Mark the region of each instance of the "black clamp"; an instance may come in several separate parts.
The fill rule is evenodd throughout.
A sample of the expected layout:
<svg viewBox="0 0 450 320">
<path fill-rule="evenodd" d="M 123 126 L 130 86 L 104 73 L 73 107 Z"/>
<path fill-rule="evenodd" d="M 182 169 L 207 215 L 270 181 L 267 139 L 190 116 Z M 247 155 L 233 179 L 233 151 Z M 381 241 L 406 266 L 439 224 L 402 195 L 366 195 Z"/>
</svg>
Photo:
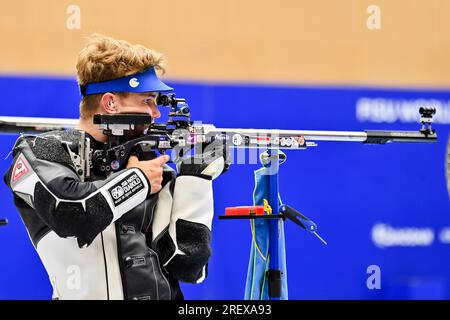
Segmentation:
<svg viewBox="0 0 450 320">
<path fill-rule="evenodd" d="M 268 280 L 269 297 L 272 298 L 280 298 L 282 294 L 282 275 L 283 273 L 279 270 L 273 269 L 269 269 L 266 273 Z"/>
</svg>

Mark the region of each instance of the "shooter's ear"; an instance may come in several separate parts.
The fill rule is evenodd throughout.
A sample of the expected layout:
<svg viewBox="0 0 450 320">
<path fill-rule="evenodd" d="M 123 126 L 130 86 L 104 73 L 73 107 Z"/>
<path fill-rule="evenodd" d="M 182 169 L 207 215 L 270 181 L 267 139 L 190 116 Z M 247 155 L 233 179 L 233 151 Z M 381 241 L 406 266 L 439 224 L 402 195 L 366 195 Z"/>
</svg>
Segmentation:
<svg viewBox="0 0 450 320">
<path fill-rule="evenodd" d="M 113 94 L 108 92 L 103 94 L 100 101 L 100 104 L 102 111 L 108 114 L 114 114 L 118 113 L 117 104 L 116 106 L 117 101 L 116 96 Z"/>
</svg>

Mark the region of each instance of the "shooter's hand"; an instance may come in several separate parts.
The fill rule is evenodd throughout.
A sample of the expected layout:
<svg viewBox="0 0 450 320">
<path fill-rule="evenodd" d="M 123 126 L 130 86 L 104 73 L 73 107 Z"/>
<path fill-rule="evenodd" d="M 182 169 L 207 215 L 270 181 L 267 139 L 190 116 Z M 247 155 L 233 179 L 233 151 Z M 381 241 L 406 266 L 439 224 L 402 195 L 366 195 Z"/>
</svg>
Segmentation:
<svg viewBox="0 0 450 320">
<path fill-rule="evenodd" d="M 128 161 L 126 168 L 138 168 L 143 171 L 147 178 L 151 186 L 150 194 L 154 194 L 160 191 L 162 187 L 163 176 L 163 165 L 170 160 L 169 156 L 167 155 L 160 156 L 152 160 L 143 161 L 139 161 L 137 157 L 133 155 L 131 155 Z"/>
</svg>

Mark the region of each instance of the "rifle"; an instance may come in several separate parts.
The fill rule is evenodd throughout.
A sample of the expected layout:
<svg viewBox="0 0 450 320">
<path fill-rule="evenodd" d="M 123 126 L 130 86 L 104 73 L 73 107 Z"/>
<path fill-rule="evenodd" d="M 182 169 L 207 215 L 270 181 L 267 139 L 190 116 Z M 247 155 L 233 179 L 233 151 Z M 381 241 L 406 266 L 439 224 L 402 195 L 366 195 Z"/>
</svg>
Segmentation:
<svg viewBox="0 0 450 320">
<path fill-rule="evenodd" d="M 177 98 L 175 94 L 160 94 L 157 99 L 158 106 L 170 107 L 169 117 L 167 123 L 154 123 L 150 115 L 142 114 L 120 114 L 114 115 L 98 114 L 94 115 L 93 121 L 102 129 L 107 138 L 102 150 L 90 150 L 89 139 L 82 138 L 80 142 L 81 150 L 87 150 L 76 158 L 78 170 L 84 175 L 83 179 L 88 178 L 92 168 L 107 174 L 125 167 L 129 157 L 133 153 L 137 153 L 143 159 L 150 159 L 156 157 L 157 153 L 164 154 L 170 150 L 177 150 L 176 160 L 192 149 L 202 153 L 202 147 L 213 142 L 218 142 L 233 148 L 249 148 L 287 150 L 299 150 L 317 146 L 317 141 L 340 141 L 361 142 L 367 144 L 383 144 L 395 142 L 429 143 L 437 141 L 437 133 L 432 127 L 433 116 L 436 112 L 436 108 L 427 108 L 423 107 L 419 108 L 421 127 L 418 131 L 394 131 L 382 130 L 344 131 L 284 130 L 217 128 L 213 125 L 197 123 L 191 120 L 190 109 L 185 99 Z M 0 133 L 36 133 L 54 130 L 62 130 L 75 127 L 77 119 L 69 119 L 18 117 L 0 117 Z M 142 136 L 127 141 L 123 141 L 127 133 L 134 130 L 138 126 L 148 126 L 147 130 Z"/>
</svg>

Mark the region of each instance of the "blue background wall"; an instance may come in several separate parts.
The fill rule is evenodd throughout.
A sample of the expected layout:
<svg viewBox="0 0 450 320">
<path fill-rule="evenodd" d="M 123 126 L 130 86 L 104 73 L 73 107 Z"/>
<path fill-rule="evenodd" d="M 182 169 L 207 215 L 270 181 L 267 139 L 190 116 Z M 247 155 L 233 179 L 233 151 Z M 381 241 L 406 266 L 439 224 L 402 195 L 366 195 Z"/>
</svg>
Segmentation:
<svg viewBox="0 0 450 320">
<path fill-rule="evenodd" d="M 450 228 L 450 206 L 445 177 L 445 157 L 449 126 L 445 119 L 436 125 L 440 140 L 435 144 L 397 144 L 374 146 L 357 143 L 339 143 L 321 142 L 318 147 L 303 151 L 287 151 L 288 160 L 282 167 L 280 173 L 280 189 L 282 200 L 303 212 L 318 224 L 320 234 L 330 243 L 326 247 L 312 235 L 306 233 L 290 222 L 286 222 L 286 240 L 289 292 L 290 299 L 379 299 L 450 298 L 450 266 L 449 241 L 441 241 L 439 236 L 444 228 Z M 295 87 L 214 84 L 168 82 L 176 88 L 178 96 L 187 98 L 192 110 L 193 118 L 221 127 L 332 130 L 361 130 L 365 129 L 418 130 L 419 123 L 395 121 L 390 123 L 360 122 L 356 116 L 357 101 L 362 97 L 393 99 L 436 99 L 446 104 L 450 99 L 450 91 L 402 90 L 348 87 Z M 201 285 L 183 284 L 186 299 L 243 299 L 251 239 L 249 223 L 245 221 L 223 221 L 216 218 L 228 206 L 252 204 L 253 172 L 259 166 L 254 165 L 235 165 L 215 183 L 215 202 L 216 216 L 213 223 L 213 255 L 210 262 L 208 279 Z M 0 217 L 7 217 L 11 224 L 0 229 L 0 299 L 50 299 L 51 288 L 45 271 L 37 256 L 12 202 L 12 197 L 3 182 L 0 186 Z M 0 86 L 3 90 L 0 106 L 0 115 L 9 116 L 77 117 L 79 97 L 75 79 L 65 78 L 4 76 L 0 78 Z M 410 227 L 431 229 L 435 239 L 427 246 L 392 246 L 381 248 L 372 240 L 372 228 L 379 223 L 398 229 Z M 3 161 L 15 141 L 16 136 L 0 136 L 0 173 L 5 172 L 11 162 L 11 157 Z M 366 271 L 369 265 L 378 265 L 381 269 L 381 290 L 369 290 L 366 285 L 368 275 Z"/>
</svg>

